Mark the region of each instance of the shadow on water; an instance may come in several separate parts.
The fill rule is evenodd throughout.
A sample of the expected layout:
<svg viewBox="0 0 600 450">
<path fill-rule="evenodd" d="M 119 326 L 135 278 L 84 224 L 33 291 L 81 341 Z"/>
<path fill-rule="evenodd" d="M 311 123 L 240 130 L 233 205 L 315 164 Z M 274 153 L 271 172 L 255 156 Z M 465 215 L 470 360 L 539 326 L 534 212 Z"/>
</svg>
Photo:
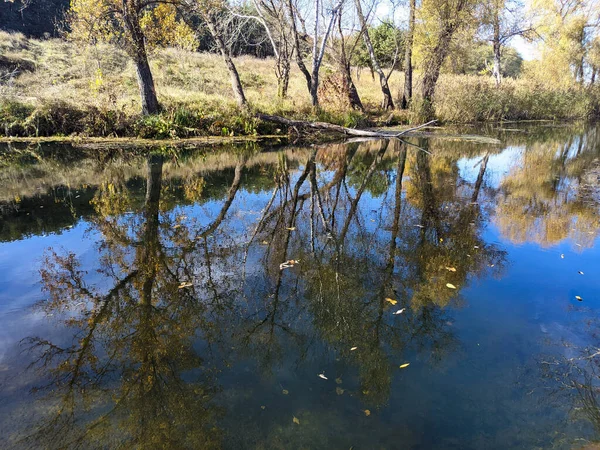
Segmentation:
<svg viewBox="0 0 600 450">
<path fill-rule="evenodd" d="M 546 294 L 562 289 L 513 271 L 525 246 L 532 246 L 528 262 L 543 265 L 549 248 L 570 245 L 597 258 L 599 129 L 545 128 L 494 131 L 507 144 L 500 146 L 441 140 L 373 141 L 263 150 L 254 145 L 237 148 L 188 150 L 159 149 L 138 153 L 21 147 L 2 150 L 0 213 L 0 257 L 19 254 L 9 245 L 32 243 L 10 263 L 24 272 L 34 265 L 31 298 L 5 279 L 0 279 L 0 301 L 13 302 L 0 321 L 21 320 L 23 326 L 2 342 L 2 433 L 7 446 L 21 448 L 449 448 L 570 447 L 600 439 L 597 378 L 595 330 L 569 343 L 587 353 L 577 357 L 555 348 L 574 319 L 560 321 L 533 301 L 517 303 L 516 285 Z M 570 308 L 568 314 L 596 315 L 595 304 L 587 311 Z M 586 288 L 598 291 L 598 281 L 590 280 Z M 516 431 L 529 416 L 529 430 Z M 600 269 L 590 261 L 590 273 Z"/>
</svg>

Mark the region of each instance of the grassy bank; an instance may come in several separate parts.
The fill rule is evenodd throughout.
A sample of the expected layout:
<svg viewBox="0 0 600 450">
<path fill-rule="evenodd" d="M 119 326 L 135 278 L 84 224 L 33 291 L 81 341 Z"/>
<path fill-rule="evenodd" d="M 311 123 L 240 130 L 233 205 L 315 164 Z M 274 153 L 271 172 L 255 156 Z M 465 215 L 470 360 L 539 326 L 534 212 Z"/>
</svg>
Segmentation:
<svg viewBox="0 0 600 450">
<path fill-rule="evenodd" d="M 145 138 L 171 138 L 205 136 L 283 134 L 288 131 L 253 117 L 255 111 L 306 120 L 322 120 L 353 127 L 406 123 L 410 122 L 410 112 L 396 111 L 392 113 L 381 110 L 378 106 L 381 98 L 378 82 L 365 69 L 354 77 L 367 112 L 361 113 L 344 108 L 335 90 L 335 68 L 325 65 L 322 70 L 323 90 L 321 94 L 323 109 L 317 114 L 311 108 L 305 82 L 298 70 L 293 70 L 287 100 L 276 98 L 276 80 L 273 60 L 244 57 L 235 60 L 252 110 L 247 112 L 240 111 L 235 104 L 225 66 L 218 55 L 195 53 L 172 49 L 159 50 L 152 55 L 151 62 L 160 101 L 164 109 L 159 116 L 140 118 L 137 84 L 132 64 L 124 53 L 112 47 L 102 45 L 91 49 L 84 49 L 62 40 L 29 40 L 20 35 L 0 32 L 1 70 L 22 69 L 15 78 L 3 77 L 0 82 L 0 136 L 19 136 L 80 135 L 85 136 L 137 136 Z M 600 100 L 598 89 L 592 91 L 578 86 L 558 87 L 540 85 L 530 80 L 506 80 L 498 90 L 488 77 L 445 75 L 440 79 L 436 102 L 436 112 L 441 122 L 468 122 L 490 120 L 553 119 L 588 119 L 598 115 Z M 394 73 L 390 80 L 392 92 L 397 94 L 403 90 L 402 74 Z"/>
</svg>

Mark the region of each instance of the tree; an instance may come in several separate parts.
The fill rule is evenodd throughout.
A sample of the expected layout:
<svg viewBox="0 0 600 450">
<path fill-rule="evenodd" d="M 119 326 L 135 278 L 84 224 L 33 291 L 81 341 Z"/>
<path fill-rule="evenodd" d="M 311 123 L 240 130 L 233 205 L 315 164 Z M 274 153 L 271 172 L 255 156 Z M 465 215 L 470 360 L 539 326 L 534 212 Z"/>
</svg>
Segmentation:
<svg viewBox="0 0 600 450">
<path fill-rule="evenodd" d="M 231 54 L 231 45 L 227 44 L 226 40 L 228 25 L 231 15 L 225 8 L 225 4 L 219 0 L 213 1 L 190 0 L 192 7 L 197 12 L 205 23 L 227 67 L 230 76 L 233 92 L 239 107 L 246 109 L 248 104 L 239 75 Z M 236 26 L 229 42 L 232 43 L 242 27 Z"/>
<path fill-rule="evenodd" d="M 142 115 L 154 114 L 160 111 L 154 81 L 148 59 L 148 39 L 143 27 L 145 14 L 162 4 L 173 3 L 166 0 L 72 0 L 70 14 L 69 12 L 70 37 L 90 43 L 101 41 L 108 41 L 119 45 L 124 48 L 133 61 L 135 66 L 141 101 Z M 167 25 L 184 26 L 178 21 L 158 24 L 153 23 L 151 27 Z"/>
<path fill-rule="evenodd" d="M 285 0 L 253 0 L 252 4 L 254 11 L 247 11 L 248 8 L 244 5 L 236 10 L 234 14 L 241 18 L 249 18 L 255 20 L 264 28 L 273 51 L 276 62 L 275 72 L 277 77 L 278 86 L 277 93 L 278 97 L 283 98 L 287 97 L 290 77 L 291 60 L 294 49 L 292 42 L 291 29 L 289 24 L 291 19 L 288 13 Z"/>
<path fill-rule="evenodd" d="M 588 68 L 593 70 L 592 64 L 588 61 L 594 40 L 598 35 L 598 31 L 600 24 L 600 13 L 594 0 L 536 0 L 532 5 L 536 12 L 536 20 L 534 24 L 541 41 L 541 59 L 533 68 L 532 73 L 545 81 L 551 80 L 555 84 L 570 85 L 575 79 L 582 85 L 587 77 Z"/>
<path fill-rule="evenodd" d="M 405 73 L 404 86 L 401 104 L 401 109 L 407 109 L 412 97 L 412 74 L 413 70 L 412 61 L 412 52 L 415 24 L 415 20 L 416 0 L 409 0 L 409 16 L 408 29 L 405 42 L 405 52 L 404 69 Z"/>
<path fill-rule="evenodd" d="M 425 20 L 431 22 L 431 34 L 435 37 L 426 51 L 427 56 L 423 65 L 422 90 L 422 102 L 419 113 L 423 121 L 433 118 L 435 114 L 433 105 L 435 90 L 442 66 L 449 52 L 451 42 L 455 33 L 467 20 L 472 0 L 444 0 L 440 1 L 430 0 L 423 0 L 421 11 Z"/>
<path fill-rule="evenodd" d="M 394 105 L 390 89 L 388 83 L 388 78 L 383 71 L 380 65 L 380 63 L 376 55 L 369 33 L 368 24 L 362 9 L 361 0 L 355 0 L 355 4 L 363 39 L 368 51 L 372 66 L 375 71 L 379 75 L 379 79 L 383 95 L 382 108 L 387 109 L 393 109 Z"/>
<path fill-rule="evenodd" d="M 521 0 L 485 0 L 480 4 L 481 14 L 481 30 L 484 39 L 492 43 L 493 51 L 493 67 L 492 74 L 496 82 L 497 87 L 501 82 L 502 75 L 501 60 L 503 51 L 506 45 L 516 36 L 531 36 L 534 32 L 533 26 L 525 14 L 524 5 Z"/>
<path fill-rule="evenodd" d="M 322 0 L 314 0 L 314 25 L 312 39 L 312 70 L 309 72 L 303 60 L 303 54 L 300 42 L 300 37 L 296 21 L 304 23 L 295 6 L 293 0 L 287 0 L 288 12 L 292 29 L 293 41 L 297 64 L 306 80 L 313 107 L 318 108 L 319 106 L 318 94 L 319 80 L 319 72 L 325 53 L 326 45 L 330 34 L 343 5 L 344 0 L 340 0 L 332 6 L 330 13 L 331 15 L 324 33 L 321 32 L 321 26 L 320 19 L 323 14 L 324 5 Z"/>
</svg>

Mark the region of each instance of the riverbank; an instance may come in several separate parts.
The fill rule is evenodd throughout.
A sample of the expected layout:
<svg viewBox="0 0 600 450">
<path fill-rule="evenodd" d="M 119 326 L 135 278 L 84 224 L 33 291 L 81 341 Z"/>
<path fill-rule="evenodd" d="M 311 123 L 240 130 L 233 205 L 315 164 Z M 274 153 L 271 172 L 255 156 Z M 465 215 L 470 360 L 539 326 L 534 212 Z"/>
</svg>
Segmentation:
<svg viewBox="0 0 600 450">
<path fill-rule="evenodd" d="M 0 32 L 0 51 L 4 54 L 0 70 L 18 69 L 18 75 L 9 77 L 5 74 L 0 83 L 0 136 L 34 137 L 47 136 L 114 137 L 136 137 L 146 139 L 174 139 L 210 136 L 283 136 L 296 131 L 256 118 L 258 112 L 300 120 L 328 122 L 348 127 L 360 128 L 410 124 L 411 111 L 384 111 L 379 106 L 381 94 L 378 84 L 366 70 L 353 74 L 366 111 L 360 112 L 345 108 L 336 85 L 335 67 L 324 65 L 321 94 L 323 109 L 317 112 L 311 107 L 303 76 L 293 68 L 287 99 L 277 99 L 273 60 L 247 57 L 236 58 L 236 62 L 251 108 L 247 112 L 238 108 L 233 97 L 226 68 L 218 55 L 197 53 L 173 49 L 156 50 L 150 58 L 163 112 L 157 116 L 140 117 L 138 94 L 134 71 L 128 57 L 116 48 L 104 45 L 85 50 L 62 40 L 31 40 L 20 35 Z M 441 76 L 436 97 L 436 114 L 441 123 L 465 123 L 508 120 L 588 120 L 600 116 L 600 87 L 589 88 L 576 85 L 547 85 L 532 79 L 506 79 L 498 89 L 488 76 L 446 75 Z M 391 91 L 396 95 L 403 89 L 403 75 L 395 71 L 390 78 Z"/>
</svg>

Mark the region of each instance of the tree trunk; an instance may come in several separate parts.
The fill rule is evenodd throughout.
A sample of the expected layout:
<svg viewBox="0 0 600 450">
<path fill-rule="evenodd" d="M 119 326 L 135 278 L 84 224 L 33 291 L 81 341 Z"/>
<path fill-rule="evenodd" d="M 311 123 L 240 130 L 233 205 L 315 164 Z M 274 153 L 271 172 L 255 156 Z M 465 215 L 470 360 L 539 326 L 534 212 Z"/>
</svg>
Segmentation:
<svg viewBox="0 0 600 450">
<path fill-rule="evenodd" d="M 139 22 L 138 15 L 135 5 L 131 5 L 129 1 L 123 1 L 123 17 L 126 31 L 131 40 L 131 47 L 129 52 L 134 61 L 142 106 L 142 114 L 145 115 L 155 114 L 159 112 L 159 106 L 152 74 L 149 64 L 145 44 L 145 39 Z"/>
<path fill-rule="evenodd" d="M 363 39 L 368 50 L 374 71 L 376 71 L 379 76 L 381 88 L 383 95 L 382 108 L 387 109 L 393 109 L 394 105 L 391 93 L 388 84 L 387 79 L 377 60 L 372 43 L 369 36 L 367 26 L 366 20 L 362 11 L 361 0 L 355 0 L 356 7 L 360 25 L 363 31 Z"/>
<path fill-rule="evenodd" d="M 409 25 L 408 33 L 407 33 L 405 45 L 405 60 L 404 64 L 405 68 L 405 74 L 404 87 L 401 105 L 401 109 L 407 109 L 412 98 L 412 77 L 413 73 L 412 62 L 412 52 L 414 32 L 415 22 L 415 18 L 416 0 L 410 0 Z"/>
<path fill-rule="evenodd" d="M 204 16 L 208 29 L 216 44 L 225 62 L 229 72 L 233 91 L 239 107 L 246 109 L 249 106 L 243 90 L 238 71 L 224 42 L 210 13 L 206 13 Z"/>
<path fill-rule="evenodd" d="M 283 99 L 287 97 L 288 87 L 289 89 L 290 71 L 290 63 L 289 58 L 279 63 L 280 66 L 278 70 L 278 97 Z"/>
<path fill-rule="evenodd" d="M 432 53 L 425 65 L 425 70 L 422 83 L 422 102 L 420 115 L 419 119 L 424 120 L 428 120 L 434 117 L 434 112 L 433 103 L 436 86 L 439 77 L 440 71 L 445 59 L 448 54 L 452 37 L 456 27 L 448 24 L 440 33 L 437 44 L 434 48 Z"/>
<path fill-rule="evenodd" d="M 145 115 L 157 114 L 160 109 L 155 89 L 154 82 L 149 63 L 144 50 L 144 56 L 134 61 L 135 64 L 138 83 L 142 106 L 142 114 Z"/>
<path fill-rule="evenodd" d="M 590 81 L 590 86 L 593 86 L 595 83 L 597 72 L 597 68 L 595 67 L 593 67 L 591 76 Z"/>
<path fill-rule="evenodd" d="M 337 20 L 338 24 L 338 29 L 340 37 L 340 68 L 342 72 L 343 85 L 344 91 L 347 96 L 350 107 L 360 111 L 364 111 L 364 108 L 355 85 L 353 82 L 351 72 L 351 66 L 347 56 L 345 42 L 342 25 L 342 15 L 341 10 Z"/>
<path fill-rule="evenodd" d="M 501 53 L 500 30 L 500 25 L 498 13 L 497 8 L 494 13 L 494 21 L 493 28 L 494 26 L 493 49 L 494 56 L 493 65 L 493 75 L 497 86 L 501 85 Z"/>
<path fill-rule="evenodd" d="M 347 93 L 349 103 L 352 108 L 360 111 L 364 111 L 364 107 L 361 100 L 358 92 L 354 83 L 351 76 L 351 72 L 350 65 L 345 61 L 344 57 L 340 69 L 342 70 L 342 74 L 344 85 L 345 92 Z"/>
<path fill-rule="evenodd" d="M 304 76 L 306 80 L 309 92 L 311 92 L 311 75 L 306 67 L 302 58 L 302 55 L 300 47 L 300 42 L 297 28 L 296 24 L 294 8 L 292 0 L 288 0 L 287 3 L 289 18 L 291 23 L 293 38 L 294 47 L 296 62 L 300 70 Z"/>
</svg>

